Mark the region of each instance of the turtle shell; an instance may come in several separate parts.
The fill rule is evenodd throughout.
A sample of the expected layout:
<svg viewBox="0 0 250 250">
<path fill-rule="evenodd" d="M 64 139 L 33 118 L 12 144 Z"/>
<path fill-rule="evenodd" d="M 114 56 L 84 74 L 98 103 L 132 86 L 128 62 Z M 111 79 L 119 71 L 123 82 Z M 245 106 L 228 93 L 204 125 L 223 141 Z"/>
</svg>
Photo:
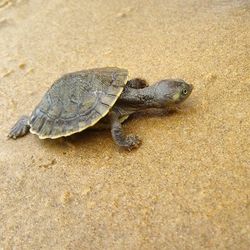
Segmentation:
<svg viewBox="0 0 250 250">
<path fill-rule="evenodd" d="M 30 132 L 37 135 L 42 139 L 49 138 L 53 139 L 73 134 L 84 130 L 89 127 L 94 125 L 103 117 L 107 114 L 121 94 L 126 84 L 128 76 L 128 70 L 114 67 L 108 67 L 106 68 L 102 68 L 92 69 L 66 74 L 56 81 L 46 93 L 39 104 L 35 108 L 30 117 L 29 123 L 31 128 Z"/>
</svg>

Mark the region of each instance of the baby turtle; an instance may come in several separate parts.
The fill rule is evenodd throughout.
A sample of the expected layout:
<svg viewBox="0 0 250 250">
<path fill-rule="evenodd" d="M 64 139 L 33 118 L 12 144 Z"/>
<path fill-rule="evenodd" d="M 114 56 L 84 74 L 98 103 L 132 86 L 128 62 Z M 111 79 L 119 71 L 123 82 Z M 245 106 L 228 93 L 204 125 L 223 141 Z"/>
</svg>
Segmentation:
<svg viewBox="0 0 250 250">
<path fill-rule="evenodd" d="M 66 137 L 84 130 L 91 127 L 110 127 L 112 136 L 114 140 L 119 146 L 130 150 L 139 146 L 141 141 L 136 135 L 124 135 L 121 124 L 131 114 L 143 110 L 154 108 L 164 109 L 168 107 L 184 101 L 192 92 L 193 86 L 181 80 L 162 80 L 150 86 L 143 79 L 137 78 L 128 81 L 128 70 L 115 67 L 100 68 L 85 70 L 67 74 L 58 79 L 45 94 L 41 101 L 35 108 L 30 116 L 22 116 L 13 127 L 7 137 L 15 139 L 25 135 L 29 132 L 38 135 L 40 139 Z"/>
</svg>

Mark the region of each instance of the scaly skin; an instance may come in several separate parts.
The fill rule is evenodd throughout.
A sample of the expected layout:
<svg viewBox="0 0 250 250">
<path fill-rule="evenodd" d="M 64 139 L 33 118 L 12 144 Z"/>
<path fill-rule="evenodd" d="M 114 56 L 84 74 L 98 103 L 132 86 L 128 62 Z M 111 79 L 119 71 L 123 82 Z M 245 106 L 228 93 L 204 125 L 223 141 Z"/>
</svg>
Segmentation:
<svg viewBox="0 0 250 250">
<path fill-rule="evenodd" d="M 145 84 L 144 80 L 138 79 L 134 79 L 132 84 L 128 84 L 110 113 L 111 130 L 112 136 L 114 140 L 119 146 L 129 150 L 136 148 L 142 143 L 139 137 L 134 135 L 125 136 L 121 125 L 120 118 L 142 110 L 153 109 L 151 108 L 165 109 L 176 105 L 184 101 L 191 94 L 193 87 L 191 84 L 188 84 L 182 80 L 163 80 L 154 84 L 151 87 Z M 141 84 L 142 88 L 139 87 Z"/>
</svg>

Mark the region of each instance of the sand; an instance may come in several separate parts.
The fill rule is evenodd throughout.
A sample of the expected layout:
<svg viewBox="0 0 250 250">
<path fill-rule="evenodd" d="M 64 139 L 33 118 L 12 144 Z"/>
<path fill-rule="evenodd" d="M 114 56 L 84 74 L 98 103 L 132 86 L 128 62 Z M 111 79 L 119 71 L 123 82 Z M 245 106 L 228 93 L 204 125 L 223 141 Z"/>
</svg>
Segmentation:
<svg viewBox="0 0 250 250">
<path fill-rule="evenodd" d="M 0 0 L 0 181 L 0 249 L 250 249 L 249 177 L 250 157 L 250 101 L 249 97 L 250 81 L 249 57 L 250 25 L 250 6 L 248 0 L 192 0 L 118 1 L 112 0 L 76 1 L 56 0 L 50 1 Z M 124 125 L 126 132 L 136 134 L 142 138 L 144 144 L 137 150 L 129 152 L 120 150 L 113 142 L 109 131 L 90 131 L 65 140 L 40 140 L 32 134 L 18 140 L 7 140 L 8 131 L 20 115 L 30 113 L 53 81 L 65 73 L 83 69 L 104 66 L 116 66 L 128 68 L 132 77 L 144 77 L 151 83 L 164 78 L 182 78 L 194 85 L 194 91 L 179 112 L 166 116 L 139 116 Z"/>
</svg>

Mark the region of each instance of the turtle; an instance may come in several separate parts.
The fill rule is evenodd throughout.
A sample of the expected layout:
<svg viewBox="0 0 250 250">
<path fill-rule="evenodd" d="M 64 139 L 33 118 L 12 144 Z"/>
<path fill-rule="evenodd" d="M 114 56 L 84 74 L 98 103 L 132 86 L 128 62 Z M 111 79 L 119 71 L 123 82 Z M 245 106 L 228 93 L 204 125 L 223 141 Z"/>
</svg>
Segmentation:
<svg viewBox="0 0 250 250">
<path fill-rule="evenodd" d="M 38 135 L 40 139 L 54 139 L 62 137 L 66 137 L 89 128 L 110 128 L 113 139 L 117 145 L 125 149 L 130 150 L 137 147 L 141 144 L 141 140 L 138 136 L 132 135 L 127 135 L 123 132 L 122 123 L 133 113 L 154 108 L 159 109 L 164 109 L 175 106 L 188 98 L 194 86 L 180 79 L 169 79 L 161 80 L 151 85 L 148 84 L 146 80 L 139 78 L 128 80 L 128 70 L 116 67 L 104 67 L 84 70 L 66 74 L 54 82 L 45 94 L 40 102 L 33 111 L 30 116 L 23 115 L 10 130 L 8 137 L 14 139 L 24 136 L 29 132 Z"/>
</svg>

